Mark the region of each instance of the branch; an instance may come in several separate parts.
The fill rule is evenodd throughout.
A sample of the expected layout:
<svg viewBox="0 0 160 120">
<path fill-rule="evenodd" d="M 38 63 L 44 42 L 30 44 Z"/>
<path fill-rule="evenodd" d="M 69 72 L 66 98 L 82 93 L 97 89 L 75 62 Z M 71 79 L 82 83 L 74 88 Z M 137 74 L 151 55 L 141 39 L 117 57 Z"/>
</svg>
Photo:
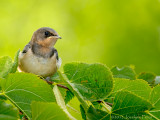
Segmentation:
<svg viewBox="0 0 160 120">
<path fill-rule="evenodd" d="M 111 106 L 113 106 L 113 103 L 105 102 L 107 104 Z M 96 102 L 101 103 L 104 102 L 100 100 Z"/>
<path fill-rule="evenodd" d="M 63 85 L 59 84 L 57 84 L 57 86 L 63 88 L 67 90 L 69 90 L 69 88 Z M 47 82 L 47 83 L 52 85 L 54 82 L 43 79 L 43 80 Z"/>
<path fill-rule="evenodd" d="M 23 113 L 20 109 L 19 111 L 19 114 L 22 115 L 24 115 L 22 119 L 23 120 L 28 120 L 28 119 Z"/>
</svg>

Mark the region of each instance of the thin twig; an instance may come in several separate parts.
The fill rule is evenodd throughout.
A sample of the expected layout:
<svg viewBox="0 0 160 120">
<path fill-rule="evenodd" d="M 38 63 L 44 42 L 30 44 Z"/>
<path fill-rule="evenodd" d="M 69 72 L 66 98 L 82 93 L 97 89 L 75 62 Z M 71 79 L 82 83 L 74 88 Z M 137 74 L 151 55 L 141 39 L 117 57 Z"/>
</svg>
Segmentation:
<svg viewBox="0 0 160 120">
<path fill-rule="evenodd" d="M 24 115 L 22 119 L 23 120 L 28 120 L 28 119 L 23 113 L 20 109 L 19 111 L 19 114 L 22 115 Z"/>
<path fill-rule="evenodd" d="M 113 103 L 105 102 L 107 104 L 111 106 L 113 106 Z M 96 102 L 101 103 L 103 102 L 100 100 Z"/>
<path fill-rule="evenodd" d="M 63 89 L 69 90 L 69 88 L 63 85 L 59 84 L 57 84 L 58 87 L 65 88 Z M 44 79 L 43 80 L 47 82 L 47 83 L 52 85 L 54 82 L 53 81 L 49 81 Z"/>
</svg>

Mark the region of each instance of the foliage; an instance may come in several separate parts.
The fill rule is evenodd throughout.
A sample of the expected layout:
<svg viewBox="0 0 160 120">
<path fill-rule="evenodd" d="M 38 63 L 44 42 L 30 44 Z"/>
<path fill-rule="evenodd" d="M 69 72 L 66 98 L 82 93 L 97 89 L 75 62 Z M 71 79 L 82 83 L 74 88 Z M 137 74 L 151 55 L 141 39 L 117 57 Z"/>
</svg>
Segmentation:
<svg viewBox="0 0 160 120">
<path fill-rule="evenodd" d="M 142 79 L 145 80 L 153 87 L 155 84 L 156 75 L 153 73 L 147 72 L 143 72 L 138 75 L 138 79 Z"/>
<path fill-rule="evenodd" d="M 141 73 L 137 76 L 133 68 L 129 67 L 124 67 L 120 70 L 118 67 L 114 67 L 110 70 L 109 68 L 102 64 L 97 63 L 95 64 L 91 64 L 75 62 L 69 63 L 64 65 L 64 73 L 58 71 L 51 79 L 52 81 L 49 86 L 43 79 L 35 75 L 28 73 L 20 73 L 16 72 L 18 61 L 18 57 L 19 51 L 18 51 L 15 58 L 14 63 L 10 57 L 2 57 L 0 60 L 0 109 L 0 120 L 17 120 L 21 118 L 26 118 L 30 120 L 43 120 L 47 119 L 54 120 L 65 120 L 69 119 L 74 120 L 100 120 L 131 119 L 143 119 L 160 120 L 160 93 L 159 76 L 156 77 L 154 73 Z M 151 81 L 155 81 L 153 85 Z"/>
<path fill-rule="evenodd" d="M 18 115 L 18 111 L 17 108 L 15 108 L 11 105 L 4 102 L 5 101 L 0 100 L 0 109 L 1 107 L 0 112 L 0 120 L 17 120 Z"/>
<path fill-rule="evenodd" d="M 50 27 L 56 30 L 62 39 L 57 42 L 55 46 L 59 53 L 63 61 L 63 66 L 67 63 L 71 61 L 86 61 L 89 63 L 99 62 L 100 63 L 105 63 L 109 67 L 116 65 L 122 67 L 126 65 L 132 64 L 136 66 L 136 72 L 138 73 L 142 71 L 151 71 L 160 74 L 159 66 L 160 56 L 160 42 L 159 38 L 160 32 L 160 0 L 45 0 L 1 0 L 0 7 L 0 27 L 1 25 L 0 34 L 0 56 L 8 55 L 13 58 L 15 53 L 20 47 L 21 51 L 27 43 L 31 40 L 32 35 L 34 31 L 41 27 Z"/>
<path fill-rule="evenodd" d="M 124 78 L 134 80 L 136 79 L 136 73 L 135 72 L 131 67 L 127 66 L 120 68 L 116 66 L 111 69 L 111 70 L 113 74 L 113 77 L 116 78 Z"/>
</svg>

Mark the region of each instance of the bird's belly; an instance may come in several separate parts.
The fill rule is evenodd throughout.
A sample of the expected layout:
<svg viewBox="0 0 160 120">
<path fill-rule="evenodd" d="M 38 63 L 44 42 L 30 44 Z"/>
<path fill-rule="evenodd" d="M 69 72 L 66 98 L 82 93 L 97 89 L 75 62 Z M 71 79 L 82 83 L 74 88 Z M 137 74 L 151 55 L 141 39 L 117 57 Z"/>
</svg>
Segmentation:
<svg viewBox="0 0 160 120">
<path fill-rule="evenodd" d="M 52 58 L 44 58 L 36 56 L 32 54 L 27 54 L 21 58 L 19 56 L 19 69 L 22 71 L 35 74 L 38 75 L 40 75 L 44 77 L 50 76 L 54 74 L 57 70 L 56 62 L 57 62 L 55 54 Z"/>
</svg>

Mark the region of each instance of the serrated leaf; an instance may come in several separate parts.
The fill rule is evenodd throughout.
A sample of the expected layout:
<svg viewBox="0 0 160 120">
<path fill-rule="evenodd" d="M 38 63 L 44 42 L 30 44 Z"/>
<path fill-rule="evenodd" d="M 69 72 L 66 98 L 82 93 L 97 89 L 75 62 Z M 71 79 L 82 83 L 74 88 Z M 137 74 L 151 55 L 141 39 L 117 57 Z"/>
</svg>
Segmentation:
<svg viewBox="0 0 160 120">
<path fill-rule="evenodd" d="M 101 64 L 95 64 L 77 63 L 69 63 L 64 66 L 64 72 L 67 76 L 70 82 L 73 88 L 73 85 L 75 90 L 76 88 L 86 101 L 87 100 L 93 101 L 96 100 L 102 100 L 106 98 L 109 95 L 113 88 L 113 85 L 112 74 L 109 69 L 105 66 Z"/>
<path fill-rule="evenodd" d="M 150 99 L 151 103 L 155 106 L 154 109 L 152 109 L 151 111 L 147 111 L 152 115 L 150 116 L 154 116 L 154 118 L 156 118 L 160 119 L 160 85 L 158 85 L 154 87 L 151 93 Z"/>
<path fill-rule="evenodd" d="M 112 109 L 112 114 L 120 115 L 125 117 L 128 116 L 141 116 L 140 112 L 141 113 L 145 113 L 146 110 L 150 110 L 153 107 L 151 103 L 141 97 L 137 96 L 137 95 L 132 93 L 128 91 L 121 91 L 117 93 L 115 97 Z"/>
<path fill-rule="evenodd" d="M 3 78 L 7 76 L 10 71 L 12 67 L 12 59 L 10 57 L 6 56 L 1 58 L 0 59 L 0 77 Z"/>
<path fill-rule="evenodd" d="M 32 102 L 31 106 L 32 110 L 32 120 L 69 120 L 68 118 L 64 112 L 56 103 L 36 102 Z"/>
<path fill-rule="evenodd" d="M 113 74 L 113 77 L 116 78 L 124 78 L 132 80 L 135 80 L 136 78 L 136 73 L 135 72 L 131 67 L 127 66 L 120 68 L 116 66 L 111 69 L 111 70 Z"/>
<path fill-rule="evenodd" d="M 50 87 L 46 82 L 40 79 L 36 76 L 32 74 L 22 73 L 16 73 L 14 74 L 10 74 L 7 78 L 2 80 L 1 82 L 2 88 L 2 90 L 5 96 L 14 104 L 30 119 L 31 119 L 31 110 L 30 106 L 32 101 L 37 101 L 54 102 L 55 100 L 54 95 L 51 88 Z"/>
<path fill-rule="evenodd" d="M 10 71 L 10 73 L 15 73 L 17 71 L 18 63 L 18 59 L 20 51 L 19 49 L 15 56 L 14 61 L 12 65 L 12 67 Z"/>
<path fill-rule="evenodd" d="M 142 79 L 146 81 L 152 86 L 156 85 L 155 84 L 155 80 L 156 76 L 154 73 L 148 72 L 143 72 L 138 75 L 138 79 Z"/>
<path fill-rule="evenodd" d="M 147 82 L 143 80 L 132 80 L 117 78 L 115 78 L 114 81 L 115 86 L 114 87 L 113 94 L 114 94 L 120 91 L 125 90 L 130 91 L 136 94 L 137 95 L 142 97 L 146 99 L 147 100 L 149 100 L 151 89 L 151 88 Z"/>
<path fill-rule="evenodd" d="M 6 103 L 5 102 L 0 100 L 0 120 L 18 120 L 18 110 L 11 105 Z"/>
<path fill-rule="evenodd" d="M 53 88 L 53 91 L 55 95 L 57 103 L 62 109 L 70 119 L 75 120 L 76 120 L 68 111 L 65 105 L 64 99 L 63 98 L 56 84 Z"/>
<path fill-rule="evenodd" d="M 71 99 L 75 96 L 74 95 L 70 90 L 67 90 L 66 93 L 65 100 L 65 104 L 66 104 L 71 100 L 73 100 Z"/>
</svg>

